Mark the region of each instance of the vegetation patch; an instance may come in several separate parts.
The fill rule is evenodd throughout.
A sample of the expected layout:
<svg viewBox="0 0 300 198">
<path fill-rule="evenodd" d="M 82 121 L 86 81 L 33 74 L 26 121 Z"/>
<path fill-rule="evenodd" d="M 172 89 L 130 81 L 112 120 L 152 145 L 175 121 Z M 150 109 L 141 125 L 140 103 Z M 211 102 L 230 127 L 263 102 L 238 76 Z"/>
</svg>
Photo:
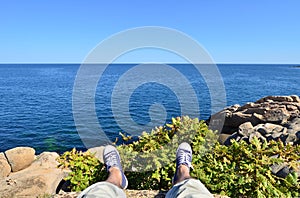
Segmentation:
<svg viewBox="0 0 300 198">
<path fill-rule="evenodd" d="M 217 141 L 217 136 L 216 132 L 211 131 L 204 122 L 197 119 L 192 119 L 188 117 L 173 118 L 171 124 L 155 128 L 149 133 L 144 132 L 137 141 L 132 141 L 132 137 L 123 135 L 123 140 L 132 143 L 117 146 L 121 156 L 124 170 L 129 182 L 129 189 L 166 190 L 171 187 L 171 182 L 175 172 L 175 156 L 177 147 L 181 142 L 185 141 L 191 144 L 193 151 L 193 162 L 194 170 L 190 173 L 194 177 L 200 179 L 203 184 L 213 193 L 236 197 L 240 196 L 245 197 L 295 197 L 299 196 L 300 188 L 298 176 L 295 172 L 291 173 L 285 178 L 281 178 L 273 175 L 270 168 L 273 164 L 288 163 L 291 169 L 297 170 L 299 166 L 300 154 L 300 146 L 284 145 L 281 141 L 261 142 L 255 137 L 249 144 L 243 141 L 239 142 L 233 141 L 230 146 L 220 145 Z M 70 168 L 71 172 L 67 178 L 71 184 L 70 188 L 74 191 L 80 191 L 92 184 L 106 179 L 107 175 L 104 165 L 99 162 L 90 152 L 84 152 L 74 150 L 64 153 L 59 160 L 61 168 Z"/>
</svg>

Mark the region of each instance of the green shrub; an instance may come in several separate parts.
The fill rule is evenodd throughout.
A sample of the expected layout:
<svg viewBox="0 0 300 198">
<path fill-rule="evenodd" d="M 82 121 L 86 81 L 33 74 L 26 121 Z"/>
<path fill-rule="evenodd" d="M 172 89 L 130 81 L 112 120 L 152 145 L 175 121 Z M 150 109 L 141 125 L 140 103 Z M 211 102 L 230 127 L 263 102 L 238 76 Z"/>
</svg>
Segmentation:
<svg viewBox="0 0 300 198">
<path fill-rule="evenodd" d="M 70 181 L 70 190 L 75 191 L 81 191 L 91 185 L 99 181 L 102 181 L 106 179 L 107 175 L 104 165 L 98 161 L 98 159 L 94 157 L 94 155 L 89 152 L 84 152 L 78 151 L 77 152 L 75 148 L 73 150 L 65 152 L 58 160 L 60 169 L 61 168 L 68 168 L 71 170 L 70 174 L 64 179 Z"/>
<path fill-rule="evenodd" d="M 296 173 L 289 174 L 287 178 L 284 179 L 277 177 L 271 173 L 271 165 L 285 162 L 289 163 L 292 168 L 296 169 L 299 164 L 297 162 L 300 158 L 300 147 L 288 145 L 284 146 L 282 142 L 266 142 L 262 143 L 256 138 L 254 138 L 249 145 L 243 141 L 239 142 L 233 141 L 231 146 L 226 146 L 218 144 L 214 146 L 212 151 L 207 153 L 200 158 L 195 157 L 193 161 L 195 171 L 191 174 L 195 177 L 200 179 L 213 193 L 222 194 L 234 197 L 295 197 L 299 196 L 300 188 Z M 280 157 L 275 158 L 276 154 Z"/>
<path fill-rule="evenodd" d="M 296 172 L 291 174 L 285 179 L 279 178 L 271 174 L 270 166 L 277 163 L 288 163 L 294 170 L 299 166 L 300 154 L 300 146 L 283 145 L 282 142 L 261 143 L 256 137 L 248 144 L 242 141 L 238 142 L 233 141 L 231 146 L 227 146 L 221 145 L 216 142 L 217 137 L 215 133 L 210 130 L 204 122 L 197 119 L 191 119 L 187 117 L 181 118 L 173 118 L 172 123 L 162 127 L 158 127 L 154 129 L 149 133 L 144 132 L 137 141 L 127 144 L 123 144 L 117 147 L 121 155 L 123 168 L 128 179 L 130 189 L 169 189 L 175 172 L 175 156 L 177 147 L 181 142 L 186 141 L 191 144 L 193 151 L 193 163 L 195 170 L 191 172 L 192 176 L 201 180 L 212 193 L 222 194 L 234 197 L 288 197 L 299 196 L 300 187 Z M 74 191 L 79 191 L 96 182 L 105 180 L 107 176 L 104 166 L 91 154 L 79 152 L 74 149 L 62 155 L 59 160 L 61 167 L 67 167 L 71 169 L 71 173 L 66 179 L 71 181 L 71 189 Z M 123 141 L 131 141 L 132 137 L 123 135 Z M 280 156 L 278 158 L 272 157 L 276 155 Z"/>
<path fill-rule="evenodd" d="M 176 152 L 178 145 L 182 142 L 189 142 L 192 146 L 198 150 L 198 154 L 203 154 L 208 146 L 216 142 L 217 136 L 210 130 L 204 122 L 197 119 L 191 119 L 187 117 L 178 118 L 172 118 L 172 123 L 162 127 L 158 127 L 152 130 L 150 134 L 144 132 L 141 136 L 138 141 L 132 143 L 127 145 L 125 144 L 118 147 L 118 149 L 122 158 L 122 163 L 130 182 L 129 183 L 129 188 L 142 189 L 170 189 L 172 182 L 172 178 L 175 172 L 175 164 Z M 123 139 L 130 139 L 130 137 L 125 137 L 124 135 Z"/>
</svg>

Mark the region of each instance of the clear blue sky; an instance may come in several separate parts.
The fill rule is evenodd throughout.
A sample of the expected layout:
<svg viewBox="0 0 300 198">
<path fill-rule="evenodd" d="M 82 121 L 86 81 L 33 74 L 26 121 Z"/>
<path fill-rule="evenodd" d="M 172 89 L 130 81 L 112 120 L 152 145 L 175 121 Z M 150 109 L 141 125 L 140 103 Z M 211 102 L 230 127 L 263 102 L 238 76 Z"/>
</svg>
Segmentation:
<svg viewBox="0 0 300 198">
<path fill-rule="evenodd" d="M 300 63 L 300 0 L 251 0 L 246 1 L 238 0 L 191 0 L 187 1 L 153 0 L 108 1 L 92 0 L 80 1 L 72 0 L 51 0 L 47 1 L 35 0 L 2 0 L 0 6 L 0 63 L 80 63 L 89 52 L 102 40 L 113 34 L 126 29 L 141 26 L 162 26 L 177 29 L 191 36 L 203 45 L 217 63 Z"/>
</svg>

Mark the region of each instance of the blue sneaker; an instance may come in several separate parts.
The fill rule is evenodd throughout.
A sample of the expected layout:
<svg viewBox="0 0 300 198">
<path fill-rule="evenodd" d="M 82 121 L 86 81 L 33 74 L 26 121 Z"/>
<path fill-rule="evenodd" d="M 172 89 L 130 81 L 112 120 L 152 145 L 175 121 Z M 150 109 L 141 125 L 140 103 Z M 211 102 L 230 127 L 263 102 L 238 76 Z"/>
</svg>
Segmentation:
<svg viewBox="0 0 300 198">
<path fill-rule="evenodd" d="M 128 185 L 128 181 L 124 173 L 122 168 L 121 161 L 119 153 L 115 147 L 110 145 L 109 145 L 104 148 L 103 157 L 104 161 L 107 171 L 112 167 L 115 167 L 119 169 L 121 173 L 122 179 L 121 185 L 122 189 L 126 189 Z"/>
<path fill-rule="evenodd" d="M 191 163 L 192 161 L 192 151 L 191 147 L 188 143 L 184 142 L 178 146 L 178 148 L 176 154 L 176 171 L 173 180 L 173 185 L 177 180 L 177 172 L 180 165 L 184 165 L 188 167 L 193 169 L 193 167 Z"/>
</svg>

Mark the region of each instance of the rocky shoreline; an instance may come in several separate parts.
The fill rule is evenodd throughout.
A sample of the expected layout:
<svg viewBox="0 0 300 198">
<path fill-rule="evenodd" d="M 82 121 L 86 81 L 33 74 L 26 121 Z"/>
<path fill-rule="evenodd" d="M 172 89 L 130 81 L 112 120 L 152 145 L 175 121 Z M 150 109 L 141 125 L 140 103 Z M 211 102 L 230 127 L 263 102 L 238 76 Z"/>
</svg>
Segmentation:
<svg viewBox="0 0 300 198">
<path fill-rule="evenodd" d="M 242 106 L 236 105 L 226 108 L 211 117 L 214 121 L 209 127 L 213 129 L 219 127 L 218 124 L 223 123 L 221 132 L 219 137 L 219 141 L 226 145 L 230 144 L 230 140 L 234 139 L 238 141 L 243 140 L 247 142 L 256 137 L 262 141 L 280 140 L 285 144 L 290 144 L 295 145 L 300 144 L 300 100 L 298 96 L 269 96 L 254 102 L 248 103 Z M 0 187 L 0 198 L 9 197 L 40 197 L 71 198 L 76 197 L 79 193 L 69 192 L 64 192 L 60 189 L 64 177 L 68 176 L 69 170 L 58 169 L 58 162 L 55 160 L 60 156 L 54 152 L 44 152 L 39 155 L 35 155 L 35 149 L 28 147 L 17 147 L 0 153 Z M 146 191 L 126 190 L 128 197 L 165 197 L 165 192 L 154 191 L 150 190 Z M 274 174 L 281 177 L 284 177 L 293 170 L 289 169 L 287 165 L 280 165 L 271 167 Z M 89 150 L 101 161 L 103 161 L 102 156 L 103 147 L 97 147 Z M 222 197 L 217 195 L 214 197 Z"/>
<path fill-rule="evenodd" d="M 55 160 L 60 156 L 54 152 L 44 152 L 37 156 L 35 155 L 35 151 L 33 148 L 25 147 L 17 147 L 12 149 L 8 150 L 3 153 L 0 153 L 0 165 L 3 169 L 0 169 L 0 197 L 35 197 L 47 195 L 52 195 L 56 193 L 56 189 L 59 184 L 63 178 L 67 176 L 68 172 L 67 170 L 63 170 L 57 167 L 59 163 Z"/>
<path fill-rule="evenodd" d="M 211 124 L 210 129 L 219 128 L 218 123 L 223 123 L 222 131 L 219 136 L 219 142 L 225 145 L 230 145 L 232 140 L 240 141 L 243 140 L 249 143 L 256 136 L 261 142 L 274 140 L 275 141 L 281 140 L 286 145 L 300 145 L 300 100 L 299 96 L 293 95 L 291 96 L 270 96 L 262 98 L 255 102 L 248 103 L 242 106 L 236 105 L 231 106 L 217 113 L 210 118 L 215 122 Z M 290 173 L 294 171 L 288 164 L 278 164 L 271 167 L 272 173 L 279 177 L 284 178 Z M 300 176 L 300 166 L 298 171 L 297 169 L 298 179 Z M 278 156 L 274 156 L 276 159 Z"/>
<path fill-rule="evenodd" d="M 295 145 L 300 144 L 300 101 L 299 97 L 294 95 L 295 96 L 269 96 L 261 99 L 255 102 L 248 103 L 242 106 L 236 105 L 227 108 L 212 116 L 215 123 L 221 122 L 220 118 L 225 120 L 220 135 L 220 142 L 226 144 L 224 145 L 230 144 L 230 140 L 234 139 L 238 141 L 243 140 L 248 142 L 255 137 L 260 139 L 269 141 L 273 140 L 277 141 L 280 140 L 285 144 L 290 144 Z M 209 127 L 213 129 L 219 126 L 213 124 Z"/>
</svg>

